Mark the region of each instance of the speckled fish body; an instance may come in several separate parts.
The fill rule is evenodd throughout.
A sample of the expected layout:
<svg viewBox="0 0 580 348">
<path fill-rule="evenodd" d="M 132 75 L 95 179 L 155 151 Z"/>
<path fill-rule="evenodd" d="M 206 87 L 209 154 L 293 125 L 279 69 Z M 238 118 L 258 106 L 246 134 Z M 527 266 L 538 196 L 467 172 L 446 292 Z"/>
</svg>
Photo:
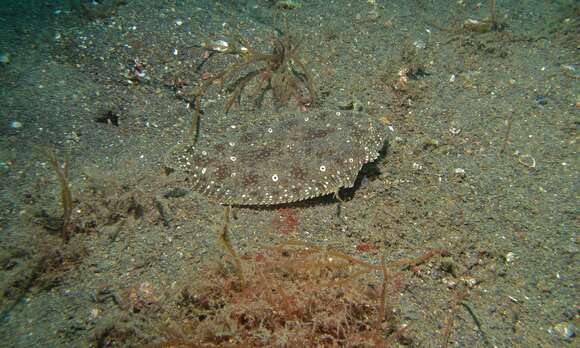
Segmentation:
<svg viewBox="0 0 580 348">
<path fill-rule="evenodd" d="M 341 187 L 352 187 L 362 166 L 376 159 L 385 141 L 386 132 L 383 125 L 366 114 L 350 111 L 321 111 L 291 114 L 281 121 L 263 126 L 243 126 L 239 124 L 232 124 L 217 137 L 206 136 L 195 144 L 182 143 L 175 146 L 165 157 L 166 166 L 189 173 L 193 189 L 215 202 L 226 205 L 271 205 L 300 201 L 335 192 Z"/>
</svg>

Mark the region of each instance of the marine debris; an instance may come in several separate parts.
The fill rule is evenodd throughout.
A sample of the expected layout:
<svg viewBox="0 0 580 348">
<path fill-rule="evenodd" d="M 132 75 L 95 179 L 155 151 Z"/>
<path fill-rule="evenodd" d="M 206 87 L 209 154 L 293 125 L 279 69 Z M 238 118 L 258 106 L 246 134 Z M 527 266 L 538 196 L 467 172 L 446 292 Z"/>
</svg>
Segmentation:
<svg viewBox="0 0 580 348">
<path fill-rule="evenodd" d="M 212 136 L 201 139 L 195 144 L 186 141 L 174 147 L 165 157 L 165 166 L 189 173 L 193 188 L 212 201 L 225 205 L 270 205 L 295 202 L 337 192 L 339 188 L 353 186 L 359 171 L 363 165 L 376 159 L 385 141 L 386 133 L 383 125 L 366 114 L 352 111 L 339 111 L 321 110 L 314 112 L 289 114 L 277 123 L 261 126 L 233 124 Z"/>
</svg>

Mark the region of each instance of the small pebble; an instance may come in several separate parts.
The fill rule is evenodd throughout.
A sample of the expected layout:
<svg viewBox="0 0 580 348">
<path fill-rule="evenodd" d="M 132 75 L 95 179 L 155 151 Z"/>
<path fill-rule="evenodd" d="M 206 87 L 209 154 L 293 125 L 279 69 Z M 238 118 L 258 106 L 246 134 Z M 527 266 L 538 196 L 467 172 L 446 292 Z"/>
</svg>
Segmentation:
<svg viewBox="0 0 580 348">
<path fill-rule="evenodd" d="M 11 55 L 8 53 L 4 52 L 0 52 L 0 63 L 4 65 L 7 65 L 11 63 Z"/>
<path fill-rule="evenodd" d="M 540 96 L 536 96 L 535 101 L 540 105 L 545 105 L 549 102 L 548 101 L 546 96 L 538 95 Z"/>
<path fill-rule="evenodd" d="M 465 277 L 461 277 L 462 282 L 467 286 L 470 288 L 474 288 L 478 283 L 479 285 L 479 280 L 476 279 L 476 278 L 469 276 L 463 276 Z"/>
<path fill-rule="evenodd" d="M 561 67 L 567 70 L 571 71 L 575 72 L 574 71 L 578 70 L 578 64 L 563 64 Z"/>
<path fill-rule="evenodd" d="M 459 135 L 461 133 L 461 129 L 455 127 L 451 127 L 449 130 L 449 132 L 453 135 Z"/>
<path fill-rule="evenodd" d="M 454 170 L 454 174 L 459 177 L 465 177 L 466 175 L 466 171 L 462 168 L 455 168 Z"/>
<path fill-rule="evenodd" d="M 423 40 L 419 39 L 417 41 L 416 39 L 413 43 L 414 46 L 419 49 L 424 49 L 426 48 L 426 44 Z"/>
<path fill-rule="evenodd" d="M 510 263 L 514 261 L 515 255 L 513 252 L 508 252 L 505 257 L 507 263 Z"/>
<path fill-rule="evenodd" d="M 574 306 L 572 306 L 568 308 L 563 312 L 563 316 L 564 316 L 566 320 L 571 320 L 577 317 L 579 317 L 580 319 L 580 306 L 576 307 Z"/>
<path fill-rule="evenodd" d="M 549 329 L 550 333 L 554 334 L 561 337 L 561 338 L 568 339 L 575 337 L 575 325 L 572 323 L 562 322 L 552 326 L 554 327 Z"/>
<path fill-rule="evenodd" d="M 363 177 L 360 183 L 360 188 L 364 188 L 368 186 L 369 184 L 369 180 L 367 176 L 363 176 Z"/>
</svg>

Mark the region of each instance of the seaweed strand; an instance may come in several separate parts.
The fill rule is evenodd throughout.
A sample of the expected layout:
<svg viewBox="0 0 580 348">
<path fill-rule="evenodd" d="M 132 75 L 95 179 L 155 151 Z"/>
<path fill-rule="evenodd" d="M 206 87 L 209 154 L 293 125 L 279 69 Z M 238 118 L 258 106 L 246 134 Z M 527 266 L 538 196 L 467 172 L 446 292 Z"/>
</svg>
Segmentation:
<svg viewBox="0 0 580 348">
<path fill-rule="evenodd" d="M 72 230 L 71 218 L 73 209 L 73 201 L 69 181 L 69 168 L 70 158 L 68 154 L 64 157 L 63 165 L 61 165 L 56 156 L 54 149 L 49 146 L 45 151 L 49 164 L 52 166 L 57 176 L 61 190 L 61 203 L 63 210 L 61 236 L 67 242 L 70 238 Z"/>
<path fill-rule="evenodd" d="M 228 253 L 232 258 L 237 272 L 240 280 L 240 287 L 242 291 L 245 289 L 246 284 L 242 266 L 240 258 L 233 246 L 228 236 L 228 229 L 230 217 L 231 206 L 224 206 L 224 225 L 219 237 L 221 242 L 225 247 Z"/>
</svg>

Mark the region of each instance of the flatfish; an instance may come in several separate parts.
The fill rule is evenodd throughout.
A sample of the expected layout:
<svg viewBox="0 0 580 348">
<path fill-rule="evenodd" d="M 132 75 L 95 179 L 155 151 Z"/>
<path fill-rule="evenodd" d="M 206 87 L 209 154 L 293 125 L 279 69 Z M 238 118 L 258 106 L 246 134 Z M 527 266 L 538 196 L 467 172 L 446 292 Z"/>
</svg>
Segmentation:
<svg viewBox="0 0 580 348">
<path fill-rule="evenodd" d="M 188 173 L 193 188 L 210 200 L 223 205 L 272 205 L 300 201 L 336 192 L 340 188 L 352 187 L 362 166 L 376 159 L 385 141 L 386 131 L 383 125 L 366 114 L 360 112 L 320 110 L 313 112 L 289 114 L 279 121 L 269 124 L 254 126 L 235 124 L 223 127 L 213 136 L 206 136 L 194 144 L 184 142 L 173 147 L 165 157 L 165 166 Z"/>
</svg>

